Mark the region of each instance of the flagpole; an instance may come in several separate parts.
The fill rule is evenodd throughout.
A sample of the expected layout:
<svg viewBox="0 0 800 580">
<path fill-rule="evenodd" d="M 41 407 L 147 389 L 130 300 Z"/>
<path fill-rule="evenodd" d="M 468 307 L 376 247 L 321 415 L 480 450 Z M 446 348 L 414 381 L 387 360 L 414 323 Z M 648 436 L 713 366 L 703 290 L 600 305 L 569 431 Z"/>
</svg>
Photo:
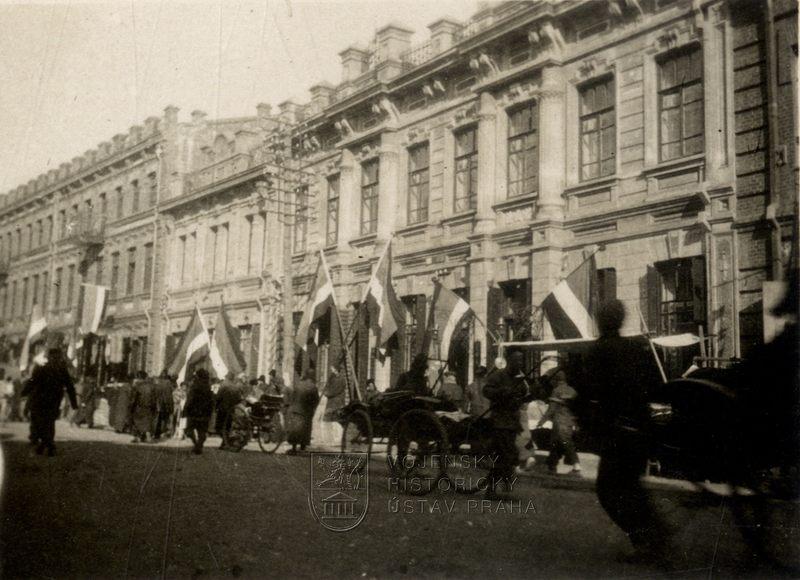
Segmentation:
<svg viewBox="0 0 800 580">
<path fill-rule="evenodd" d="M 345 377 L 347 392 L 349 396 L 350 390 L 349 373 L 350 369 L 348 365 L 352 366 L 356 380 L 354 384 L 356 394 L 359 400 L 363 400 L 362 399 L 357 379 L 355 376 L 355 367 L 353 365 L 343 326 L 341 321 L 335 289 L 325 257 L 324 251 L 320 248 L 320 254 L 323 267 L 327 279 L 331 285 L 331 294 L 337 321 L 346 359 L 345 364 Z"/>
<path fill-rule="evenodd" d="M 651 350 L 656 362 L 663 382 L 667 384 L 667 378 L 663 367 L 654 345 L 651 339 L 648 327 L 641 312 L 637 304 L 637 311 L 639 315 L 640 320 L 644 328 L 647 339 Z"/>
</svg>

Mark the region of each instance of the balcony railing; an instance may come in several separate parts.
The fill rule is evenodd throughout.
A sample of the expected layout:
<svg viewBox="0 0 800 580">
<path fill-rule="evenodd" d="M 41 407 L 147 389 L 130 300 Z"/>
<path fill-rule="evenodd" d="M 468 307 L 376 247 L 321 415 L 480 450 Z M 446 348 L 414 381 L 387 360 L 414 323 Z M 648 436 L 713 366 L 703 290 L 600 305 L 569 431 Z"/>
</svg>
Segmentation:
<svg viewBox="0 0 800 580">
<path fill-rule="evenodd" d="M 405 64 L 411 67 L 419 66 L 432 59 L 434 55 L 433 56 L 432 42 L 430 40 L 422 44 L 411 48 L 401 54 L 401 61 Z"/>
<path fill-rule="evenodd" d="M 69 243 L 73 243 L 80 246 L 88 246 L 103 245 L 105 240 L 105 227 L 106 225 L 104 217 L 96 217 L 88 213 L 81 213 L 73 217 L 67 225 L 64 240 Z"/>
<path fill-rule="evenodd" d="M 187 176 L 186 183 L 188 192 L 196 191 L 203 188 L 232 176 L 239 174 L 249 169 L 254 165 L 252 156 L 245 153 L 240 153 L 233 156 L 191 173 Z"/>
</svg>

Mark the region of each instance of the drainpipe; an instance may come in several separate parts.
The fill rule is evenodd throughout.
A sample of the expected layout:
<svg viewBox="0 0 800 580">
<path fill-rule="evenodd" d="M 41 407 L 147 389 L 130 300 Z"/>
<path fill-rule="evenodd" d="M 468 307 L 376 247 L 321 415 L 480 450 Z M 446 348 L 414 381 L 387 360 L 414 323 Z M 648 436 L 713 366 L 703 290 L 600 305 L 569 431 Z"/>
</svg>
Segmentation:
<svg viewBox="0 0 800 580">
<path fill-rule="evenodd" d="M 768 117 L 768 140 L 769 152 L 768 161 L 769 165 L 768 174 L 769 183 L 766 218 L 772 227 L 771 244 L 772 261 L 771 266 L 771 274 L 772 280 L 781 280 L 783 276 L 781 264 L 781 231 L 780 224 L 777 219 L 778 195 L 777 171 L 778 157 L 778 129 L 779 125 L 777 99 L 777 52 L 775 39 L 774 16 L 774 7 L 773 0 L 765 0 L 764 23 L 765 44 L 766 50 Z"/>
</svg>

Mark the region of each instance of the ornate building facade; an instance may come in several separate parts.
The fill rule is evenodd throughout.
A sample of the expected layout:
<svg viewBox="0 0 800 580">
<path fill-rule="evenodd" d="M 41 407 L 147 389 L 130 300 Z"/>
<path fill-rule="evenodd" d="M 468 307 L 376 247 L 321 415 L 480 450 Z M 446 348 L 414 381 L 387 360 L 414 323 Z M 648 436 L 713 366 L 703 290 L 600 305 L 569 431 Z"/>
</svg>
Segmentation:
<svg viewBox="0 0 800 580">
<path fill-rule="evenodd" d="M 429 26 L 430 39 L 412 47 L 412 31 L 392 23 L 378 30 L 368 46 L 341 51 L 342 77 L 338 84 L 316 83 L 306 104 L 283 103 L 276 112 L 261 104 L 251 119 L 208 120 L 199 112 L 181 124 L 173 107 L 122 139 L 7 194 L 0 209 L 0 234 L 6 279 L 1 289 L 4 334 L 20 339 L 32 295 L 48 304 L 55 325 L 70 325 L 70 312 L 51 292 L 85 276 L 113 286 L 108 332 L 128 337 L 127 358 L 138 343 L 151 370 L 160 369 L 196 306 L 211 324 L 221 301 L 232 315 L 252 376 L 277 367 L 281 359 L 281 298 L 285 244 L 291 245 L 295 312 L 302 312 L 319 249 L 324 250 L 332 272 L 345 331 L 352 339 L 360 376 L 375 376 L 383 389 L 404 369 L 421 341 L 435 277 L 467 299 L 492 332 L 509 339 L 548 335 L 536 308 L 554 285 L 592 253 L 598 263 L 601 298 L 619 297 L 629 307 L 628 330 L 648 329 L 658 333 L 701 332 L 711 337 L 712 352 L 721 357 L 741 356 L 762 339 L 762 282 L 780 278 L 788 260 L 797 195 L 797 8 L 791 1 L 774 1 L 772 14 L 760 2 L 657 0 L 595 2 L 568 0 L 561 2 L 504 2 L 487 5 L 465 23 L 442 18 Z M 356 310 L 372 268 L 390 239 L 393 247 L 395 287 L 406 306 L 405 321 L 385 358 L 376 357 L 365 314 Z M 276 166 L 265 144 L 278 128 L 291 125 L 305 180 L 294 185 L 296 215 L 289 221 L 276 214 L 269 193 Z M 457 373 L 467 381 L 475 364 L 491 359 L 495 347 L 479 325 L 461 331 L 454 358 Z M 76 244 L 57 234 L 77 204 L 77 210 L 106 217 L 101 244 Z M 319 328 L 316 365 L 323 369 L 341 359 L 341 337 L 332 318 Z M 90 247 L 100 258 L 82 259 Z"/>
</svg>

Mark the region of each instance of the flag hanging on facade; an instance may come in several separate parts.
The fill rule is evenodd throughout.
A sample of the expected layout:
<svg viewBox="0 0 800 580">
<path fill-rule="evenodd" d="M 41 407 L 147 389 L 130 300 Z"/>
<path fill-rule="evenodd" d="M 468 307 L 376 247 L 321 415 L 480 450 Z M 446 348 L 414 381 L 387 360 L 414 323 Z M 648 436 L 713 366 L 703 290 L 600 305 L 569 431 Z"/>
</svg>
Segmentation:
<svg viewBox="0 0 800 580">
<path fill-rule="evenodd" d="M 169 374 L 177 376 L 178 384 L 183 383 L 190 370 L 210 354 L 210 341 L 208 333 L 202 320 L 199 308 L 196 308 L 189 324 L 180 341 L 168 370 Z"/>
<path fill-rule="evenodd" d="M 556 285 L 552 292 L 542 301 L 542 308 L 550 324 L 555 339 L 592 338 L 596 335 L 595 314 L 597 302 L 597 275 L 595 258 L 593 254 L 564 279 Z"/>
<path fill-rule="evenodd" d="M 92 284 L 82 284 L 83 296 L 81 303 L 81 307 L 80 330 L 81 334 L 96 333 L 104 317 L 108 292 L 108 287 Z"/>
<path fill-rule="evenodd" d="M 20 371 L 24 371 L 28 368 L 30 361 L 31 347 L 37 342 L 43 339 L 44 332 L 47 326 L 47 323 L 40 304 L 35 304 L 31 313 L 29 328 L 23 344 L 19 365 Z"/>
<path fill-rule="evenodd" d="M 392 285 L 392 267 L 391 242 L 389 242 L 383 255 L 379 261 L 375 270 L 369 281 L 365 298 L 369 314 L 370 323 L 377 338 L 376 345 L 379 349 L 384 349 L 386 344 L 395 333 L 402 321 L 403 305 L 398 298 Z"/>
<path fill-rule="evenodd" d="M 474 315 L 474 312 L 468 303 L 453 292 L 443 286 L 437 281 L 434 285 L 434 292 L 423 351 L 427 353 L 434 329 L 438 330 L 438 340 L 440 356 L 448 360 L 453 336 L 460 326 Z"/>
<path fill-rule="evenodd" d="M 320 318 L 326 314 L 334 303 L 333 296 L 333 284 L 322 257 L 320 256 L 318 263 L 314 280 L 309 296 L 308 302 L 304 311 L 295 336 L 295 342 L 301 349 L 306 350 L 311 326 Z"/>
<path fill-rule="evenodd" d="M 246 365 L 244 357 L 239 347 L 234 330 L 228 318 L 224 308 L 224 304 L 220 304 L 210 348 L 210 355 L 212 367 L 219 378 L 223 378 L 231 371 L 235 376 L 245 371 Z"/>
</svg>

